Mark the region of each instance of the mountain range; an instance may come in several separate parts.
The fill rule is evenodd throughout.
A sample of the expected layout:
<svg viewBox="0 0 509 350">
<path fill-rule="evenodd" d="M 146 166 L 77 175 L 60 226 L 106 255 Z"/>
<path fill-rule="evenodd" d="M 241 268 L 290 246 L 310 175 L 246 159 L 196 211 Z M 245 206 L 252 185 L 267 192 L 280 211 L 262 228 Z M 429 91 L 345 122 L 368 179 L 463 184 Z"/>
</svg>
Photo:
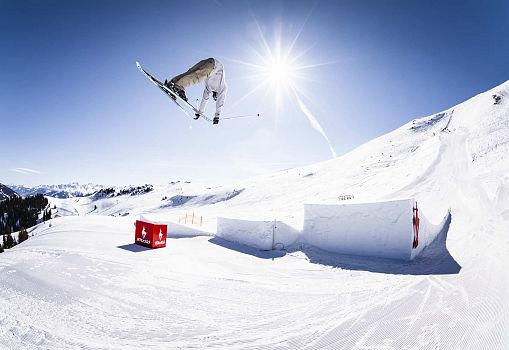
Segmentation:
<svg viewBox="0 0 509 350">
<path fill-rule="evenodd" d="M 94 193 L 104 188 L 105 186 L 88 183 L 90 184 L 81 184 L 74 182 L 69 184 L 49 185 L 40 185 L 32 187 L 21 185 L 16 185 L 12 184 L 8 186 L 15 191 L 20 195 L 25 196 L 29 196 L 37 194 L 41 194 L 52 197 L 59 198 L 68 198 L 81 197 L 89 195 Z"/>
</svg>

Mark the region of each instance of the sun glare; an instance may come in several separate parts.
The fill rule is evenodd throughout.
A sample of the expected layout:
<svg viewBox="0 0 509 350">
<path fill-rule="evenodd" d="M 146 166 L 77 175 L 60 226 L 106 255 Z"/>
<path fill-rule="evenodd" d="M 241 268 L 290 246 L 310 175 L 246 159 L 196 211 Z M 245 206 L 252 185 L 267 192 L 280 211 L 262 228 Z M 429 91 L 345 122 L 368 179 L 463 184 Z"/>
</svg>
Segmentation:
<svg viewBox="0 0 509 350">
<path fill-rule="evenodd" d="M 265 92 L 264 107 L 274 111 L 276 123 L 284 107 L 295 103 L 309 121 L 311 127 L 323 136 L 329 147 L 332 158 L 336 158 L 336 153 L 323 128 L 304 100 L 312 101 L 313 99 L 307 96 L 305 87 L 314 80 L 311 74 L 306 74 L 309 69 L 330 64 L 335 62 L 312 64 L 302 62 L 302 57 L 311 50 L 295 51 L 297 42 L 304 27 L 305 21 L 293 38 L 284 38 L 282 34 L 282 27 L 278 27 L 270 45 L 257 19 L 255 20 L 260 47 L 251 47 L 250 62 L 231 58 L 228 60 L 244 65 L 249 68 L 250 72 L 245 78 L 254 81 L 253 88 L 243 96 L 237 100 L 233 107 L 239 104 L 256 93 L 261 91 Z M 273 106 L 265 106 L 268 100 L 273 100 Z"/>
<path fill-rule="evenodd" d="M 265 73 L 270 80 L 274 83 L 279 84 L 292 84 L 293 74 L 296 68 L 288 61 L 283 59 L 276 59 L 269 62 L 264 68 Z"/>
<path fill-rule="evenodd" d="M 292 51 L 293 47 L 292 41 L 285 42 L 283 38 L 278 35 L 271 45 L 266 41 L 265 37 L 261 35 L 261 39 L 263 43 L 262 47 L 256 51 L 255 57 L 259 58 L 258 62 L 250 64 L 253 69 L 253 73 L 252 77 L 257 83 L 257 88 L 265 87 L 273 97 L 274 103 L 277 111 L 285 102 L 290 100 L 296 90 L 300 90 L 298 81 L 305 77 L 305 73 L 301 70 L 308 68 L 298 63 L 298 59 L 301 55 Z"/>
<path fill-rule="evenodd" d="M 250 47 L 249 61 L 229 58 L 229 60 L 242 64 L 248 67 L 247 73 L 244 78 L 253 82 L 253 88 L 237 101 L 235 106 L 254 94 L 264 90 L 267 98 L 273 101 L 276 112 L 287 103 L 294 103 L 296 94 L 306 97 L 306 99 L 311 100 L 306 94 L 305 89 L 307 82 L 313 80 L 312 75 L 308 73 L 310 69 L 324 65 L 329 63 L 312 64 L 303 62 L 303 57 L 310 52 L 310 48 L 297 50 L 297 43 L 304 27 L 305 21 L 298 31 L 292 35 L 286 36 L 282 35 L 285 31 L 282 24 L 276 27 L 271 38 L 267 37 L 267 30 L 261 27 L 258 21 L 254 21 L 256 32 L 257 45 Z"/>
<path fill-rule="evenodd" d="M 276 28 L 273 35 L 272 40 L 268 40 L 262 29 L 256 20 L 257 37 L 259 46 L 251 46 L 250 60 L 246 61 L 235 59 L 229 59 L 244 65 L 249 68 L 248 73 L 245 78 L 254 82 L 253 89 L 236 102 L 240 103 L 245 99 L 257 92 L 264 91 L 268 97 L 273 100 L 276 111 L 287 102 L 291 101 L 294 95 L 295 91 L 301 91 L 299 84 L 302 80 L 307 80 L 305 69 L 314 67 L 316 65 L 304 65 L 300 60 L 306 51 L 296 52 L 296 43 L 303 28 L 293 37 L 287 38 L 283 37 L 281 28 Z"/>
</svg>

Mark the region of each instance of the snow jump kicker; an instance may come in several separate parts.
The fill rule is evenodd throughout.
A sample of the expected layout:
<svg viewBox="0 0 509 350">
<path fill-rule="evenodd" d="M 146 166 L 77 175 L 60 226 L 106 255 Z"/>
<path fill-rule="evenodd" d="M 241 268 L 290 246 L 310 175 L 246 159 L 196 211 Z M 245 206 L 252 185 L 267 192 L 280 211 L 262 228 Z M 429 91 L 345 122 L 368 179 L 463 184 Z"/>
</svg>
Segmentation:
<svg viewBox="0 0 509 350">
<path fill-rule="evenodd" d="M 397 200 L 366 203 L 356 203 L 337 205 L 315 204 L 305 204 L 303 237 L 306 242 L 325 250 L 337 253 L 388 258 L 400 260 L 413 260 L 426 246 L 430 244 L 441 231 L 446 221 L 447 216 L 437 225 L 430 223 L 427 218 L 423 216 L 422 212 L 414 199 Z"/>
<path fill-rule="evenodd" d="M 401 260 L 413 260 L 428 245 L 433 241 L 443 228 L 448 215 L 443 218 L 442 222 L 436 225 L 431 223 L 422 214 L 421 210 L 414 199 L 362 203 L 334 204 L 304 204 L 304 220 L 302 232 L 276 220 L 270 221 L 258 221 L 224 218 L 218 218 L 216 236 L 262 250 L 280 249 L 296 243 L 305 243 L 333 253 L 386 258 Z"/>
</svg>

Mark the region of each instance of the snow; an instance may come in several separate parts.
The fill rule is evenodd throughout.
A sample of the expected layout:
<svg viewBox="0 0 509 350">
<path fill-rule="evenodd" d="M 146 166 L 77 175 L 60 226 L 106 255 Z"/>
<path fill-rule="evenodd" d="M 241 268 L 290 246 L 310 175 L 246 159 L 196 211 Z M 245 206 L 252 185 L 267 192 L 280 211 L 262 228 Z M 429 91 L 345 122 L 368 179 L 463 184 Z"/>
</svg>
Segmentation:
<svg viewBox="0 0 509 350">
<path fill-rule="evenodd" d="M 272 221 L 254 221 L 226 218 L 218 217 L 216 236 L 229 241 L 239 243 L 256 248 L 264 250 L 269 250 L 273 249 L 274 225 L 276 224 Z"/>
<path fill-rule="evenodd" d="M 31 231 L 35 236 L 0 255 L 0 348 L 61 349 L 217 348 L 396 349 L 436 348 L 447 349 L 506 349 L 509 343 L 509 278 L 506 267 L 509 262 L 509 210 L 508 199 L 509 149 L 509 81 L 457 106 L 428 117 L 416 119 L 333 160 L 242 181 L 228 186 L 209 188 L 196 184 L 172 183 L 155 186 L 149 194 L 105 198 L 50 199 L 66 215 L 37 226 Z M 422 210 L 422 251 L 410 261 L 334 253 L 341 242 L 331 235 L 338 227 L 326 225 L 309 237 L 308 227 L 329 220 L 360 226 L 358 222 L 337 213 L 355 209 L 357 204 L 374 203 L 382 215 L 378 202 L 390 203 L 397 199 L 415 199 Z M 168 222 L 169 231 L 166 248 L 152 250 L 134 245 L 134 221 L 140 217 Z M 265 251 L 223 239 L 221 235 L 237 242 L 267 231 L 274 225 L 274 250 Z M 187 213 L 203 217 L 202 226 L 178 224 L 178 218 Z M 353 194 L 356 200 L 338 201 L 338 194 Z M 495 105 L 492 94 L 503 97 Z M 249 231 L 247 238 L 238 234 Z"/>
<path fill-rule="evenodd" d="M 269 221 L 218 217 L 215 236 L 231 242 L 238 243 L 262 250 L 286 249 L 296 245 L 306 243 L 330 252 L 402 260 L 412 260 L 426 247 L 435 240 L 446 224 L 448 212 L 440 223 L 433 224 L 428 221 L 420 209 L 419 239 L 417 247 L 413 247 L 414 233 L 414 207 L 418 207 L 414 199 L 399 200 L 365 203 L 351 203 L 339 205 L 325 204 L 304 204 L 304 221 L 302 230 L 298 230 L 280 221 L 275 220 Z"/>
<path fill-rule="evenodd" d="M 213 236 L 214 233 L 205 229 L 205 228 L 196 226 L 177 223 L 173 221 L 169 220 L 167 216 L 159 214 L 143 214 L 139 216 L 139 220 L 143 221 L 156 224 L 162 224 L 167 225 L 168 230 L 166 235 L 171 238 L 195 237 L 198 236 Z"/>
<path fill-rule="evenodd" d="M 305 205 L 305 219 L 303 237 L 306 242 L 312 245 L 331 252 L 338 253 L 387 258 L 402 260 L 410 260 L 414 258 L 438 236 L 445 224 L 445 218 L 440 224 L 434 225 L 429 222 L 420 211 L 419 216 L 420 221 L 419 242 L 418 247 L 413 248 L 414 231 L 413 218 L 416 203 L 414 199 L 335 205 L 309 204 Z"/>
<path fill-rule="evenodd" d="M 284 250 L 291 249 L 301 242 L 302 231 L 299 230 L 281 221 L 275 220 L 251 220 L 236 218 L 238 219 L 219 217 L 217 220 L 217 227 L 215 236 L 231 242 L 238 243 L 251 247 L 263 250 Z"/>
</svg>

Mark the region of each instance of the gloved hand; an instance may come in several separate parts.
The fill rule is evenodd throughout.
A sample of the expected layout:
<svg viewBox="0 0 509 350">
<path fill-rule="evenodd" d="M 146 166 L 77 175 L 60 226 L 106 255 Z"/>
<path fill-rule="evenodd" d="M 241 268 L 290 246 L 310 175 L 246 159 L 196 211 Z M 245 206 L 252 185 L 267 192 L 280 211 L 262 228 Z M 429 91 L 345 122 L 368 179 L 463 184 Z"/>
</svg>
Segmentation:
<svg viewBox="0 0 509 350">
<path fill-rule="evenodd" d="M 213 124 L 218 124 L 219 122 L 219 118 L 220 114 L 219 113 L 215 113 L 215 117 L 213 119 Z"/>
</svg>

